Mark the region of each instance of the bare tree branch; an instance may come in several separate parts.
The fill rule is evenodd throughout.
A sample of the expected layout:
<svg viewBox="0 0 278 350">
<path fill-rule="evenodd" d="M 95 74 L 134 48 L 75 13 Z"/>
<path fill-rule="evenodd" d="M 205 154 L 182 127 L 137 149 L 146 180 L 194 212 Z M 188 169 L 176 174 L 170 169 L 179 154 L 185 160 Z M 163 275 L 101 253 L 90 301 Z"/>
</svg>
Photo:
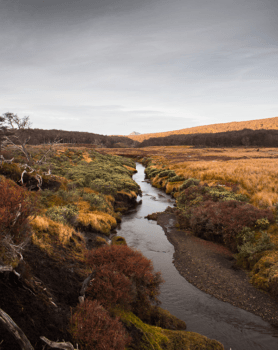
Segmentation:
<svg viewBox="0 0 278 350">
<path fill-rule="evenodd" d="M 7 313 L 5 313 L 0 307 L 0 322 L 5 329 L 11 334 L 20 346 L 22 350 L 34 350 L 33 346 L 31 344 L 22 330 L 17 325 Z"/>
<path fill-rule="evenodd" d="M 73 345 L 69 342 L 55 342 L 51 341 L 45 337 L 43 336 L 41 336 L 40 339 L 44 341 L 46 344 L 52 348 L 64 349 L 65 350 L 78 350 L 78 347 L 75 349 Z"/>
<path fill-rule="evenodd" d="M 3 155 L 0 155 L 0 164 L 2 167 L 2 163 L 7 163 L 11 164 L 14 160 L 14 158 L 10 159 L 11 160 L 6 160 Z"/>
<path fill-rule="evenodd" d="M 60 139 L 56 138 L 50 145 L 49 149 L 45 152 L 40 160 L 36 162 L 36 163 L 40 165 L 43 164 L 43 160 L 45 159 L 46 161 L 46 157 L 48 153 L 52 150 L 52 148 L 59 144 L 62 140 L 63 139 Z"/>
</svg>

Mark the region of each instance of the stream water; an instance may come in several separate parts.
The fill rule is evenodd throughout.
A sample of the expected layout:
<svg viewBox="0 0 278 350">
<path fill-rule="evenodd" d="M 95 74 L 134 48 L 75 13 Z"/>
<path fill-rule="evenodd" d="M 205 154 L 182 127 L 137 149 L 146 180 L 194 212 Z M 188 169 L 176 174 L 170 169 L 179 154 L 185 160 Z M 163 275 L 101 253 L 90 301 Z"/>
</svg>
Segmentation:
<svg viewBox="0 0 278 350">
<path fill-rule="evenodd" d="M 184 279 L 176 269 L 173 263 L 174 248 L 167 238 L 162 228 L 154 221 L 150 221 L 144 218 L 148 214 L 163 211 L 174 204 L 174 200 L 163 192 L 153 187 L 144 180 L 144 168 L 141 164 L 137 164 L 137 172 L 132 178 L 140 185 L 142 192 L 142 204 L 138 205 L 135 209 L 125 216 L 117 233 L 125 238 L 128 245 L 140 250 L 146 257 L 152 260 L 156 271 L 160 271 L 165 282 L 161 287 L 160 299 L 162 303 L 161 307 L 168 310 L 177 317 L 185 321 L 187 325 L 187 331 L 193 331 L 219 341 L 223 344 L 226 350 L 278 350 L 278 329 L 265 322 L 260 318 L 248 312 L 221 301 L 199 290 Z"/>
</svg>

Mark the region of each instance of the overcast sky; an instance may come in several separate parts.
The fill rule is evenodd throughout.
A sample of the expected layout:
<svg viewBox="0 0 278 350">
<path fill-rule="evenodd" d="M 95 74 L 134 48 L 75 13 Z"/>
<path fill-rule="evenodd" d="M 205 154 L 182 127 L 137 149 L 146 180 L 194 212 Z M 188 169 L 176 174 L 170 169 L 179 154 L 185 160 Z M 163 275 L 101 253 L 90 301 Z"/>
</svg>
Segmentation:
<svg viewBox="0 0 278 350">
<path fill-rule="evenodd" d="M 116 134 L 128 134 L 134 131 L 142 133 L 167 131 L 201 125 L 276 117 L 278 112 L 278 0 L 272 0 L 0 0 L 0 115 L 9 111 L 22 116 L 30 116 L 34 128 L 86 131 L 107 135 Z"/>
</svg>

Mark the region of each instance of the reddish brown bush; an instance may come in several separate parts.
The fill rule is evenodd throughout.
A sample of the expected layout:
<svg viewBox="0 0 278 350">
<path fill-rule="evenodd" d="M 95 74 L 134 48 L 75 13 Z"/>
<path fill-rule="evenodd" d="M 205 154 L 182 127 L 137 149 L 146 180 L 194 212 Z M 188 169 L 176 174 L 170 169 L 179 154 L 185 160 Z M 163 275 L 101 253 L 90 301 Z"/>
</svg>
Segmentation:
<svg viewBox="0 0 278 350">
<path fill-rule="evenodd" d="M 96 275 L 86 293 L 91 298 L 95 298 L 100 301 L 103 305 L 108 306 L 119 304 L 126 308 L 130 308 L 138 315 L 143 314 L 152 302 L 158 304 L 159 287 L 162 282 L 161 273 L 155 272 L 151 261 L 143 256 L 141 252 L 134 250 L 127 246 L 105 246 L 98 249 L 90 251 L 87 256 L 87 263 L 95 270 Z"/>
<path fill-rule="evenodd" d="M 86 292 L 86 296 L 90 299 L 97 299 L 104 307 L 108 309 L 117 304 L 124 306 L 126 308 L 128 308 L 134 296 L 131 295 L 132 282 L 122 273 L 114 270 L 114 265 L 107 264 L 99 267 L 96 271 L 96 274 L 93 281 L 92 280 Z"/>
<path fill-rule="evenodd" d="M 5 235 L 10 234 L 15 244 L 22 242 L 29 232 L 28 229 L 28 216 L 32 215 L 36 210 L 36 203 L 35 199 L 34 194 L 30 194 L 27 190 L 17 185 L 9 180 L 1 180 L 0 183 L 0 241 Z"/>
<path fill-rule="evenodd" d="M 102 307 L 98 301 L 92 301 L 86 300 L 83 304 L 78 306 L 71 319 L 70 327 L 70 331 L 75 342 L 78 343 L 80 350 L 86 350 L 90 349 L 97 350 L 124 350 L 126 345 L 130 342 L 130 338 L 127 334 L 124 327 L 118 318 L 111 318 L 108 312 Z"/>
<path fill-rule="evenodd" d="M 269 209 L 261 210 L 249 204 L 236 201 L 230 201 L 218 202 L 206 201 L 200 206 L 193 209 L 189 221 L 190 226 L 195 235 L 206 239 L 225 243 L 232 251 L 236 252 L 237 244 L 236 235 L 245 227 L 253 227 L 258 219 L 267 218 L 270 223 L 274 221 L 273 213 Z"/>
</svg>

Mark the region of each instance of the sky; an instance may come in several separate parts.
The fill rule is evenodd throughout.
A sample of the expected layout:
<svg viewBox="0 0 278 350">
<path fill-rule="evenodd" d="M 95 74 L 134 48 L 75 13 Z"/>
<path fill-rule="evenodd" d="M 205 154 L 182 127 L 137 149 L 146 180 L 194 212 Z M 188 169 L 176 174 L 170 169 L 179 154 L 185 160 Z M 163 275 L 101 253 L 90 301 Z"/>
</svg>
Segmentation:
<svg viewBox="0 0 278 350">
<path fill-rule="evenodd" d="M 134 131 L 141 133 L 163 132 L 202 125 L 278 117 L 278 0 L 67 0 L 0 0 L 0 115 L 7 112 L 15 113 L 20 117 L 29 116 L 33 128 L 84 131 L 107 135 L 127 135 Z"/>
</svg>

